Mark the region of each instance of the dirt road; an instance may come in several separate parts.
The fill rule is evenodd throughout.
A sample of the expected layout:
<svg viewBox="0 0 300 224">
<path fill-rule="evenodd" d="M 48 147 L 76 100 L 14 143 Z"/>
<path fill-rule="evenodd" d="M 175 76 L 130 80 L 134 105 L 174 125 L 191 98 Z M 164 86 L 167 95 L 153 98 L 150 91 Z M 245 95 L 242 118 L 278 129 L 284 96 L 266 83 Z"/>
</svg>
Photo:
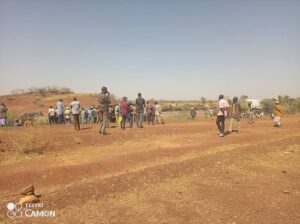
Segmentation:
<svg viewBox="0 0 300 224">
<path fill-rule="evenodd" d="M 1 142 L 0 147 L 0 223 L 140 223 L 244 223 L 300 223 L 300 128 L 299 117 L 292 116 L 283 118 L 283 127 L 274 128 L 270 119 L 258 119 L 255 124 L 249 125 L 242 121 L 242 134 L 233 133 L 223 138 L 218 137 L 214 120 L 188 121 L 162 125 L 146 125 L 144 129 L 128 129 L 124 131 L 117 128 L 110 128 L 108 136 L 100 136 L 97 132 L 98 126 L 85 126 L 83 130 L 75 132 L 72 126 L 48 126 L 0 129 Z M 32 183 L 36 188 L 36 192 L 42 195 L 43 210 L 54 210 L 56 217 L 30 218 L 24 217 L 18 219 L 7 218 L 7 202 L 17 202 L 20 196 L 3 196 L 17 193 L 25 186 Z"/>
</svg>

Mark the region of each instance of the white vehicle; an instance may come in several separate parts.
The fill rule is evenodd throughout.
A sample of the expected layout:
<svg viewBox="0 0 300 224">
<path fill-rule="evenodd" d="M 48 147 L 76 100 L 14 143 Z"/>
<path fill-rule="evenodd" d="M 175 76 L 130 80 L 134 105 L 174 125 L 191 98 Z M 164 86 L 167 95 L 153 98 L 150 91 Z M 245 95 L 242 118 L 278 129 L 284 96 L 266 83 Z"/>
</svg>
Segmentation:
<svg viewBox="0 0 300 224">
<path fill-rule="evenodd" d="M 254 110 L 261 110 L 262 108 L 261 103 L 260 105 L 261 100 L 255 99 L 248 99 L 247 102 L 248 105 L 251 101 L 251 108 L 249 109 Z"/>
</svg>

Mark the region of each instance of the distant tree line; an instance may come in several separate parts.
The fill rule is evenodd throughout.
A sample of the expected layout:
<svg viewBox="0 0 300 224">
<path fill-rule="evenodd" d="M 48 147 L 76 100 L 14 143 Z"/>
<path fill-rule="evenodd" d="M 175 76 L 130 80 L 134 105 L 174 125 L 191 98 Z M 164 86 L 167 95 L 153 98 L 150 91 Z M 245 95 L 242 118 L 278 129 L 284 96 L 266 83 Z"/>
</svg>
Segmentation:
<svg viewBox="0 0 300 224">
<path fill-rule="evenodd" d="M 11 91 L 11 94 L 39 94 L 43 95 L 50 94 L 64 94 L 73 93 L 73 92 L 70 88 L 66 87 L 50 86 L 46 86 L 48 87 L 31 87 L 27 89 L 16 89 Z"/>
<path fill-rule="evenodd" d="M 293 114 L 299 112 L 300 112 L 300 97 L 296 98 L 292 98 L 286 95 L 284 96 L 279 95 L 277 98 L 278 99 L 272 98 L 263 99 L 261 102 L 262 107 L 264 111 L 264 112 L 269 113 L 273 112 L 275 105 L 276 100 L 278 100 L 283 107 L 285 113 Z"/>
</svg>

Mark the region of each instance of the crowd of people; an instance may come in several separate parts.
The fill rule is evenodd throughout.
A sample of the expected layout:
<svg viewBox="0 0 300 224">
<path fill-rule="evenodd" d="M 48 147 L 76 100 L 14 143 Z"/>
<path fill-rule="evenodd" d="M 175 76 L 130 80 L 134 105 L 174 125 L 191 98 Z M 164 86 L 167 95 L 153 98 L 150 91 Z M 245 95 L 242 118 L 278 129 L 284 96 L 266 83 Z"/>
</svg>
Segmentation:
<svg viewBox="0 0 300 224">
<path fill-rule="evenodd" d="M 51 105 L 49 108 L 48 113 L 49 124 L 69 124 L 74 123 L 76 131 L 80 129 L 80 124 L 93 124 L 98 123 L 100 124 L 99 133 L 106 135 L 106 128 L 113 122 L 124 130 L 128 122 L 131 129 L 136 124 L 137 128 L 143 128 L 143 122 L 147 122 L 149 124 L 163 124 L 164 120 L 161 115 L 162 111 L 161 107 L 157 101 L 153 102 L 149 101 L 146 102 L 141 93 L 138 93 L 135 103 L 129 101 L 127 97 L 123 97 L 121 102 L 119 104 L 113 105 L 112 104 L 111 96 L 106 87 L 102 87 L 98 100 L 98 106 L 91 105 L 89 108 L 80 107 L 80 103 L 75 97 L 69 107 L 65 107 L 63 100 L 59 98 L 55 108 Z"/>
<path fill-rule="evenodd" d="M 113 122 L 124 131 L 126 128 L 126 124 L 129 123 L 129 128 L 133 128 L 134 124 L 136 124 L 137 128 L 144 128 L 143 123 L 154 124 L 164 124 L 164 120 L 162 116 L 162 109 L 158 102 L 147 101 L 143 98 L 141 93 L 138 93 L 135 103 L 129 101 L 127 97 L 123 97 L 120 103 L 112 106 L 111 96 L 106 87 L 102 87 L 98 100 L 98 106 L 92 105 L 90 107 L 82 108 L 79 101 L 75 96 L 69 107 L 65 107 L 63 100 L 59 98 L 55 108 L 51 105 L 48 111 L 48 119 L 50 125 L 57 124 L 69 124 L 73 123 L 76 131 L 80 130 L 80 124 L 92 124 L 99 123 L 99 133 L 103 135 L 107 135 L 106 128 Z M 233 97 L 231 105 L 224 99 L 224 95 L 219 95 L 218 110 L 216 118 L 216 124 L 219 131 L 219 137 L 225 137 L 225 122 L 227 117 L 229 120 L 229 124 L 228 133 L 233 132 L 233 126 L 235 122 L 237 126 L 236 132 L 240 134 L 240 122 L 242 115 L 241 106 L 238 100 L 238 97 Z M 283 109 L 278 100 L 276 102 L 273 117 L 274 127 L 281 127 L 281 118 L 283 113 Z M 1 127 L 8 127 L 7 116 L 8 108 L 3 101 L 0 106 L 0 123 Z M 204 114 L 206 118 L 213 118 L 213 109 L 206 106 L 204 109 Z M 250 109 L 248 120 L 249 124 L 254 123 L 254 116 L 251 112 L 251 105 L 248 105 Z M 197 113 L 196 108 L 192 107 L 190 111 L 190 115 L 192 119 L 196 119 Z"/>
</svg>

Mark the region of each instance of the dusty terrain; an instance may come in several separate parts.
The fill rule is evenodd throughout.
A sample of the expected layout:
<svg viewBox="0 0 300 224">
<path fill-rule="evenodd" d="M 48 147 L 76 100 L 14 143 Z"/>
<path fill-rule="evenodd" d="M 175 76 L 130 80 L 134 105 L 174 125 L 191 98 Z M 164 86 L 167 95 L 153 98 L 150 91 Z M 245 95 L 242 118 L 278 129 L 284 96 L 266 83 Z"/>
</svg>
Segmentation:
<svg viewBox="0 0 300 224">
<path fill-rule="evenodd" d="M 163 125 L 145 125 L 145 129 L 129 128 L 124 131 L 117 128 L 110 128 L 108 136 L 101 136 L 97 133 L 98 125 L 83 126 L 81 131 L 75 132 L 72 125 L 24 127 L 0 129 L 0 150 L 1 155 L 0 168 L 0 223 L 232 223 L 300 223 L 300 116 L 285 116 L 282 128 L 274 128 L 269 118 L 257 119 L 255 124 L 250 125 L 242 120 L 242 134 L 233 133 L 223 138 L 218 137 L 214 121 L 202 119 L 195 121 L 170 122 Z M 56 218 L 31 218 L 9 219 L 6 215 L 8 202 L 18 202 L 19 196 L 4 196 L 18 193 L 25 186 L 32 183 L 36 186 L 36 193 L 43 195 L 40 199 L 44 205 L 44 209 L 56 211 Z"/>
</svg>

